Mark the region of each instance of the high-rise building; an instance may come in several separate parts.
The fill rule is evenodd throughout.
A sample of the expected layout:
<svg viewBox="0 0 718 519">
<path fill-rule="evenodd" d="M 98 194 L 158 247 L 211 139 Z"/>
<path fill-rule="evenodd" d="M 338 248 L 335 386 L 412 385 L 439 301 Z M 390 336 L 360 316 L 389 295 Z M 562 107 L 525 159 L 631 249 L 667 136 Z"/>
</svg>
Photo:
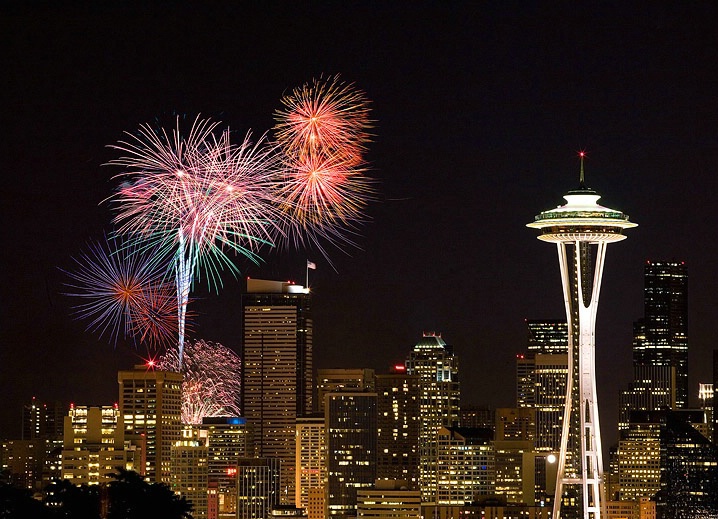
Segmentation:
<svg viewBox="0 0 718 519">
<path fill-rule="evenodd" d="M 704 430 L 700 432 L 710 440 L 712 440 L 714 431 L 714 420 L 713 416 L 714 412 L 714 389 L 712 383 L 699 383 L 698 398 L 699 407 L 705 414 L 705 423 Z"/>
<path fill-rule="evenodd" d="M 493 430 L 495 426 L 495 410 L 488 406 L 462 405 L 460 411 L 460 420 L 459 424 L 461 427 L 482 428 L 488 428 Z"/>
<path fill-rule="evenodd" d="M 633 373 L 633 381 L 629 383 L 628 389 L 621 391 L 619 398 L 619 421 L 618 426 L 620 432 L 628 429 L 630 416 L 633 411 L 650 411 L 664 409 L 672 409 L 676 407 L 676 370 L 675 366 L 634 364 Z"/>
<path fill-rule="evenodd" d="M 687 369 L 688 351 L 688 326 L 687 267 L 684 262 L 668 261 L 647 261 L 644 268 L 644 318 L 636 323 L 634 330 L 634 365 L 671 366 L 675 368 L 676 386 L 676 408 L 684 408 L 688 406 L 688 373 Z"/>
<path fill-rule="evenodd" d="M 659 515 L 662 519 L 693 519 L 703 517 L 718 517 L 718 448 L 695 429 L 690 422 L 700 422 L 703 412 L 692 412 L 687 410 L 682 412 L 665 412 L 661 418 L 660 447 L 661 489 L 656 498 Z"/>
<path fill-rule="evenodd" d="M 357 490 L 371 487 L 376 480 L 377 462 L 377 394 L 366 392 L 341 392 L 325 394 L 325 412 L 327 443 L 327 458 L 328 477 L 327 500 L 328 516 L 352 516 L 356 514 L 357 498 Z"/>
<path fill-rule="evenodd" d="M 475 498 L 489 496 L 495 494 L 495 455 L 493 441 L 493 432 L 489 429 L 480 429 L 456 427 L 441 427 L 438 434 L 437 493 L 437 504 L 442 505 L 459 505 L 472 502 Z"/>
<path fill-rule="evenodd" d="M 526 319 L 525 321 L 527 328 L 527 351 L 540 354 L 568 354 L 568 328 L 566 319 Z"/>
<path fill-rule="evenodd" d="M 408 481 L 402 480 L 378 480 L 373 488 L 367 489 L 362 489 L 357 492 L 357 518 L 370 519 L 421 519 L 421 495 L 419 490 L 411 490 L 407 488 Z"/>
<path fill-rule="evenodd" d="M 41 490 L 41 475 L 43 468 L 43 461 L 45 453 L 45 440 L 38 439 L 34 440 L 7 440 L 0 442 L 0 471 L 6 474 L 10 482 L 15 486 L 32 490 Z"/>
<path fill-rule="evenodd" d="M 328 393 L 332 392 L 357 391 L 368 391 L 373 392 L 375 389 L 375 371 L 371 369 L 358 368 L 354 369 L 347 369 L 336 368 L 332 369 L 317 369 L 317 389 L 318 409 L 320 413 L 324 413 L 324 396 Z"/>
<path fill-rule="evenodd" d="M 208 519 L 208 500 L 209 494 L 208 471 L 208 459 L 209 453 L 207 437 L 207 431 L 193 426 L 188 426 L 181 431 L 182 438 L 174 443 L 171 447 L 171 458 L 170 462 L 171 472 L 170 488 L 178 495 L 185 498 L 192 506 L 192 518 L 197 519 Z"/>
<path fill-rule="evenodd" d="M 394 373 L 376 375 L 376 392 L 378 396 L 377 480 L 404 480 L 410 489 L 419 489 L 419 436 L 421 417 L 419 410 L 420 390 L 418 375 L 407 375 L 404 365 L 394 366 Z"/>
<path fill-rule="evenodd" d="M 268 458 L 240 458 L 237 462 L 237 496 L 238 500 L 237 519 L 266 519 L 273 507 L 279 504 L 280 498 L 280 472 L 281 460 Z"/>
<path fill-rule="evenodd" d="M 524 480 L 532 476 L 524 473 L 527 455 L 534 453 L 535 425 L 536 410 L 532 408 L 498 408 L 496 412 L 494 444 L 495 458 L 495 491 L 498 496 L 502 496 L 510 503 L 529 503 L 524 496 Z"/>
<path fill-rule="evenodd" d="M 320 489 L 323 495 L 326 489 L 327 477 L 326 423 L 324 414 L 297 418 L 296 429 L 296 494 L 295 498 L 296 506 L 307 509 L 310 519 L 315 519 L 314 514 L 315 510 L 310 504 L 310 494 L 313 489 Z M 322 517 L 325 512 L 322 507 Z"/>
<path fill-rule="evenodd" d="M 246 458 L 254 455 L 253 435 L 251 426 L 244 417 L 204 417 L 202 425 L 196 427 L 206 432 L 208 452 L 208 483 L 213 487 L 216 498 L 218 519 L 234 519 L 236 515 L 237 499 L 237 459 Z"/>
<path fill-rule="evenodd" d="M 68 406 L 59 401 L 45 402 L 40 402 L 36 397 L 32 397 L 31 401 L 23 406 L 22 421 L 22 434 L 21 439 L 28 440 L 39 438 L 53 440 L 62 440 L 64 433 L 64 418 L 67 412 Z"/>
<path fill-rule="evenodd" d="M 63 447 L 64 419 L 68 409 L 67 405 L 58 401 L 41 402 L 36 397 L 32 397 L 31 401 L 23 406 L 22 419 L 21 438 L 28 441 L 27 445 L 32 445 L 33 449 L 27 452 L 32 452 L 37 465 L 37 470 L 33 471 L 33 476 L 37 479 L 33 482 L 32 487 L 43 488 L 53 481 L 61 478 L 61 455 Z M 17 448 L 21 443 L 16 443 Z"/>
<path fill-rule="evenodd" d="M 419 436 L 420 466 L 420 486 L 423 502 L 437 502 L 437 473 L 438 453 L 437 434 L 442 427 L 459 425 L 460 395 L 458 358 L 453 352 L 453 348 L 445 343 L 440 334 L 424 333 L 422 338 L 415 346 L 406 361 L 407 374 L 418 375 L 420 390 L 420 413 L 422 417 Z"/>
<path fill-rule="evenodd" d="M 542 212 L 527 226 L 541 230 L 540 239 L 557 245 L 569 333 L 569 368 L 565 409 L 556 489 L 557 497 L 553 512 L 555 518 L 582 517 L 586 519 L 599 519 L 604 506 L 603 466 L 595 371 L 595 325 L 600 287 L 607 244 L 625 239 L 622 230 L 636 226 L 624 213 L 601 206 L 597 203 L 601 195 L 584 185 L 583 152 L 579 187 L 565 194 L 566 205 Z"/>
<path fill-rule="evenodd" d="M 62 479 L 77 485 L 93 485 L 110 483 L 119 468 L 127 469 L 127 457 L 125 451 L 122 417 L 116 404 L 111 406 L 93 407 L 71 405 L 65 420 L 64 445 L 62 453 Z"/>
<path fill-rule="evenodd" d="M 660 489 L 660 422 L 650 412 L 633 411 L 630 416 L 626 429 L 621 432 L 618 447 L 617 458 L 618 464 L 619 496 L 620 500 L 636 501 L 643 497 L 653 498 Z"/>
<path fill-rule="evenodd" d="M 516 358 L 517 368 L 517 407 L 534 408 L 536 412 L 535 421 L 536 426 L 535 437 L 537 450 L 543 452 L 558 452 L 560 448 L 563 414 L 565 406 L 568 374 L 568 330 L 566 321 L 557 319 L 545 320 L 526 320 L 528 336 L 526 353 L 518 354 Z"/>
<path fill-rule="evenodd" d="M 138 467 L 137 472 L 144 475 L 147 480 L 169 484 L 171 475 L 170 462 L 172 444 L 181 439 L 182 424 L 181 419 L 181 389 L 183 377 L 180 373 L 155 370 L 145 365 L 136 365 L 134 370 L 118 371 L 119 395 L 119 410 L 123 420 L 125 439 L 134 439 L 143 437 L 146 446 L 145 467 Z"/>
<path fill-rule="evenodd" d="M 282 502 L 293 505 L 295 497 L 295 439 L 297 418 L 311 413 L 313 385 L 311 297 L 307 288 L 287 282 L 247 279 L 247 292 L 243 296 L 243 396 L 244 416 L 254 427 L 258 457 L 280 459 L 282 463 L 281 488 Z"/>
</svg>

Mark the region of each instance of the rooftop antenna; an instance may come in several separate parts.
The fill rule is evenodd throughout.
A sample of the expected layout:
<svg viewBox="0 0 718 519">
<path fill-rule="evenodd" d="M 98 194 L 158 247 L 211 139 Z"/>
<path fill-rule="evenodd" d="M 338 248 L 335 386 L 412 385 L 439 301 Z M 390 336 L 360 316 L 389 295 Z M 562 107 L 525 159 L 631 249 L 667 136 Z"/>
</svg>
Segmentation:
<svg viewBox="0 0 718 519">
<path fill-rule="evenodd" d="M 579 187 L 582 189 L 586 189 L 585 183 L 584 162 L 585 157 L 586 155 L 585 151 L 581 151 L 579 152 L 580 162 L 580 183 Z"/>
</svg>

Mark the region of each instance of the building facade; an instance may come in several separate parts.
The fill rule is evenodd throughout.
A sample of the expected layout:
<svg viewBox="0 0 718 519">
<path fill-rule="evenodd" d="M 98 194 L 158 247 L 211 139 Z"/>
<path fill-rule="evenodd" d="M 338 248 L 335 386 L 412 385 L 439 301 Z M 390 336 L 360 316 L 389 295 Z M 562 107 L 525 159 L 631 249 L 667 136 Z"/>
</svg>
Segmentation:
<svg viewBox="0 0 718 519">
<path fill-rule="evenodd" d="M 146 446 L 145 467 L 137 467 L 137 472 L 143 475 L 149 481 L 169 484 L 171 473 L 170 462 L 172 445 L 181 438 L 182 425 L 181 420 L 181 412 L 182 398 L 181 391 L 183 376 L 179 373 L 154 370 L 145 365 L 136 365 L 134 370 L 118 371 L 119 393 L 119 410 L 123 420 L 125 439 L 132 440 L 143 438 Z"/>
<path fill-rule="evenodd" d="M 312 413 L 313 376 L 311 299 L 308 289 L 287 282 L 247 279 L 247 291 L 243 296 L 243 350 L 242 354 L 243 370 L 242 399 L 245 418 L 254 426 L 257 455 L 262 458 L 280 459 L 282 463 L 282 502 L 293 505 L 295 498 L 295 439 L 297 418 Z"/>
<path fill-rule="evenodd" d="M 404 480 L 410 489 L 419 489 L 419 439 L 421 419 L 420 412 L 420 388 L 418 375 L 408 375 L 403 365 L 395 368 L 394 373 L 376 375 L 376 392 L 378 397 L 377 480 Z"/>
<path fill-rule="evenodd" d="M 327 497 L 327 516 L 352 516 L 356 514 L 357 498 L 357 491 L 374 485 L 377 471 L 377 394 L 366 392 L 344 392 L 325 394 L 325 413 L 327 441 L 327 466 L 328 474 Z"/>
<path fill-rule="evenodd" d="M 459 424 L 460 400 L 459 367 L 458 359 L 453 350 L 442 338 L 440 334 L 424 333 L 422 338 L 415 346 L 406 361 L 406 374 L 418 376 L 420 389 L 420 413 L 422 417 L 419 436 L 420 462 L 420 486 L 423 502 L 436 502 L 437 494 L 438 432 L 443 426 L 455 426 Z"/>
</svg>

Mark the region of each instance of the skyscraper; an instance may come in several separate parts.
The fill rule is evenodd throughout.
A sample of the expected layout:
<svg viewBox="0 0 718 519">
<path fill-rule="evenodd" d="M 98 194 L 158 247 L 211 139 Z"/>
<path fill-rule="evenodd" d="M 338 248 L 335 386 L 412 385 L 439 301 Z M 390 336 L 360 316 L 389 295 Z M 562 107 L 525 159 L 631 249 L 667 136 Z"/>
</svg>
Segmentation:
<svg viewBox="0 0 718 519">
<path fill-rule="evenodd" d="M 127 469 L 127 459 L 124 447 L 124 434 L 121 415 L 116 405 L 112 406 L 92 407 L 71 405 L 65 420 L 64 444 L 62 454 L 62 479 L 77 485 L 85 484 L 92 485 L 109 483 L 118 468 Z"/>
<path fill-rule="evenodd" d="M 327 505 L 329 516 L 356 516 L 357 490 L 367 488 L 371 488 L 376 480 L 377 460 L 377 394 L 368 392 L 339 392 L 325 394 L 325 417 L 326 421 L 328 478 Z"/>
<path fill-rule="evenodd" d="M 307 509 L 311 519 L 316 519 L 313 515 L 314 509 L 310 505 L 310 495 L 312 491 L 319 492 L 324 496 L 327 480 L 326 420 L 324 414 L 297 418 L 296 429 L 296 491 L 295 501 L 297 506 Z M 322 517 L 324 517 L 324 507 L 322 507 Z"/>
<path fill-rule="evenodd" d="M 527 352 L 517 355 L 517 407 L 532 407 L 536 409 L 535 426 L 536 449 L 543 452 L 558 452 L 560 447 L 563 413 L 565 405 L 568 370 L 568 329 L 566 321 L 557 319 L 527 320 Z"/>
<path fill-rule="evenodd" d="M 280 503 L 280 460 L 271 458 L 240 458 L 237 463 L 237 495 L 238 501 L 236 518 L 241 519 L 266 519 L 273 507 Z"/>
<path fill-rule="evenodd" d="M 324 394 L 332 392 L 355 391 L 374 391 L 375 387 L 375 371 L 372 369 L 356 368 L 357 369 L 332 368 L 334 369 L 321 369 L 317 370 L 317 389 L 318 411 L 324 414 Z"/>
<path fill-rule="evenodd" d="M 438 434 L 437 493 L 437 504 L 442 505 L 463 505 L 468 502 L 472 502 L 476 497 L 484 497 L 495 494 L 495 455 L 493 441 L 493 432 L 489 429 L 480 429 L 457 427 L 441 427 Z"/>
<path fill-rule="evenodd" d="M 137 470 L 150 481 L 169 484 L 171 472 L 170 463 L 172 445 L 181 438 L 181 387 L 183 378 L 180 373 L 161 371 L 152 369 L 145 365 L 136 365 L 134 370 L 118 371 L 119 393 L 119 409 L 124 423 L 125 439 L 131 439 L 144 435 L 146 447 L 146 465 L 143 470 Z"/>
<path fill-rule="evenodd" d="M 207 431 L 193 426 L 187 426 L 181 432 L 181 439 L 176 441 L 171 448 L 171 479 L 170 488 L 178 495 L 184 498 L 193 505 L 192 514 L 193 519 L 208 519 L 208 499 L 209 495 L 208 472 L 208 454 Z"/>
<path fill-rule="evenodd" d="M 420 389 L 418 375 L 408 375 L 403 365 L 395 366 L 394 373 L 376 375 L 376 390 L 378 397 L 378 447 L 377 480 L 405 480 L 411 489 L 417 490 L 419 478 L 419 436 L 421 417 L 419 411 Z"/>
<path fill-rule="evenodd" d="M 688 376 L 687 369 L 688 349 L 687 268 L 684 262 L 666 261 L 653 262 L 647 261 L 644 268 L 644 318 L 634 325 L 634 365 L 670 366 L 675 368 L 675 408 L 684 408 L 688 406 Z"/>
<path fill-rule="evenodd" d="M 442 338 L 440 334 L 424 333 L 422 339 L 415 345 L 406 362 L 407 374 L 419 376 L 421 426 L 419 435 L 420 443 L 420 486 L 423 501 L 435 503 L 437 498 L 438 433 L 441 428 L 455 426 L 459 423 L 460 391 L 458 358 L 454 355 L 453 350 Z"/>
<path fill-rule="evenodd" d="M 208 481 L 213 487 L 216 496 L 217 514 L 219 519 L 232 519 L 236 518 L 237 498 L 237 459 L 253 456 L 254 452 L 253 438 L 251 426 L 244 417 L 205 417 L 201 426 L 196 427 L 206 432 L 208 451 Z"/>
<path fill-rule="evenodd" d="M 567 390 L 556 490 L 556 503 L 554 507 L 554 519 L 561 517 L 582 517 L 586 519 L 600 519 L 604 500 L 601 440 L 595 377 L 595 322 L 607 243 L 623 240 L 622 230 L 636 226 L 622 212 L 597 205 L 600 195 L 584 185 L 583 152 L 579 188 L 568 192 L 564 197 L 567 203 L 555 209 L 542 212 L 527 226 L 541 230 L 539 239 L 557 244 L 569 333 L 569 364 Z M 562 514 L 564 489 L 569 502 Z"/>
<path fill-rule="evenodd" d="M 281 474 L 282 501 L 293 504 L 295 496 L 295 439 L 297 418 L 312 413 L 312 384 L 313 376 L 311 299 L 308 289 L 288 282 L 247 279 L 247 292 L 243 296 L 243 395 L 244 417 L 254 426 L 257 453 L 260 458 L 280 459 L 282 463 Z"/>
</svg>

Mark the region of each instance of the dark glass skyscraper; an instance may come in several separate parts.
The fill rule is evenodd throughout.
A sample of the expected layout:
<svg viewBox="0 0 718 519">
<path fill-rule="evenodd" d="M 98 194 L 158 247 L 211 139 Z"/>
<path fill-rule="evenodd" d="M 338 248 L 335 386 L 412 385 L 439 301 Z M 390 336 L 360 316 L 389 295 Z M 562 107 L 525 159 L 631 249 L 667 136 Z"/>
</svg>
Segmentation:
<svg viewBox="0 0 718 519">
<path fill-rule="evenodd" d="M 256 450 L 259 457 L 282 460 L 281 479 L 282 497 L 285 501 L 293 503 L 295 494 L 295 441 L 297 417 L 304 416 L 312 412 L 312 381 L 313 377 L 311 299 L 308 289 L 288 282 L 247 279 L 247 292 L 243 297 L 243 349 L 242 353 L 243 371 L 242 397 L 244 416 L 254 429 Z"/>
<path fill-rule="evenodd" d="M 684 262 L 666 261 L 653 262 L 649 261 L 645 264 L 644 277 L 644 318 L 634 324 L 634 365 L 670 366 L 675 368 L 676 388 L 676 408 L 684 408 L 688 406 L 688 375 L 687 371 L 688 349 L 688 323 L 687 268 Z"/>
</svg>

